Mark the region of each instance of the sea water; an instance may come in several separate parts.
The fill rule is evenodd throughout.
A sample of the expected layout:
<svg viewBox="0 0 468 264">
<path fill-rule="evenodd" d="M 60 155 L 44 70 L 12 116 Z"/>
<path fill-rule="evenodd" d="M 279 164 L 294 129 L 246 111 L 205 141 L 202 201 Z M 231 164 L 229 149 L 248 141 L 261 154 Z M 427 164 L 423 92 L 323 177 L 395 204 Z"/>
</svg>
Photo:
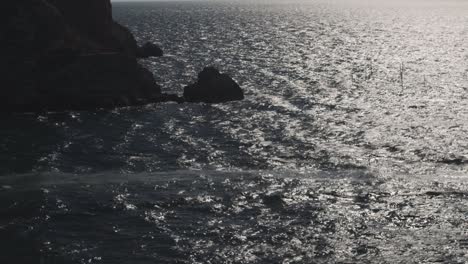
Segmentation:
<svg viewBox="0 0 468 264">
<path fill-rule="evenodd" d="M 166 103 L 106 111 L 3 115 L 0 129 L 0 262 L 5 263 L 379 263 L 465 263 L 468 259 L 468 29 L 468 3 L 463 1 L 404 1 L 313 0 L 309 1 L 275 1 L 114 3 L 114 18 L 131 29 L 140 43 L 157 42 L 165 52 L 165 57 L 144 59 L 140 62 L 153 72 L 163 91 L 180 94 L 204 66 L 213 65 L 234 78 L 245 90 L 246 100 L 221 104 L 186 104 Z"/>
</svg>

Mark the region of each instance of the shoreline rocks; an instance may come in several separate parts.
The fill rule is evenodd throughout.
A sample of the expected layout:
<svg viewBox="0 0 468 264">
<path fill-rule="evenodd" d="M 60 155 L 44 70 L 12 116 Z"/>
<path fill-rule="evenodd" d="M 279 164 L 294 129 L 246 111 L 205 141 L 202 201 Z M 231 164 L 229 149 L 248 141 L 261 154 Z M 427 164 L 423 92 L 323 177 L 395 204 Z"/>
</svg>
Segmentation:
<svg viewBox="0 0 468 264">
<path fill-rule="evenodd" d="M 215 67 L 205 67 L 198 75 L 198 80 L 194 83 L 189 85 L 184 88 L 184 99 L 188 102 L 194 102 L 217 103 L 240 100 L 244 100 L 244 95 L 243 91 L 237 83 L 230 77 L 226 74 L 221 74 Z"/>
<path fill-rule="evenodd" d="M 142 67 L 133 57 L 120 53 L 102 53 L 98 54 L 81 55 L 76 57 L 66 65 L 54 70 L 48 70 L 42 73 L 38 86 L 41 93 L 45 99 L 53 99 L 47 101 L 55 101 L 66 108 L 71 108 L 75 109 L 81 106 L 85 106 L 85 108 L 108 107 L 115 105 L 128 105 L 137 104 L 138 101 L 146 101 L 151 98 L 159 97 L 161 93 L 160 85 L 157 85 L 151 72 Z M 67 98 L 74 98 L 68 102 Z M 60 89 L 67 86 L 66 90 Z"/>
<path fill-rule="evenodd" d="M 161 88 L 156 82 L 153 74 L 138 63 L 137 57 L 163 56 L 163 50 L 151 42 L 139 47 L 130 30 L 112 20 L 112 9 L 110 0 L 17 0 L 6 2 L 2 7 L 0 15 L 5 22 L 0 24 L 0 57 L 0 95 L 8 100 L 0 103 L 0 112 L 31 112 L 74 110 L 87 110 L 172 101 L 179 103 L 186 102 L 203 102 L 214 103 L 243 99 L 243 93 L 239 86 L 228 76 L 211 67 L 205 68 L 200 74 L 197 82 L 186 87 L 183 97 L 173 94 L 163 94 Z"/>
<path fill-rule="evenodd" d="M 150 72 L 139 64 L 136 57 L 139 50 L 136 40 L 129 30 L 112 20 L 112 10 L 110 0 L 17 0 L 5 2 L 0 12 L 4 21 L 0 33 L 0 50 L 2 58 L 0 62 L 0 95 L 6 99 L 0 105 L 0 112 L 15 112 L 106 108 L 161 101 L 161 89 Z"/>
<path fill-rule="evenodd" d="M 137 49 L 137 56 L 140 58 L 156 57 L 160 57 L 163 56 L 163 51 L 158 45 L 148 42 L 146 43 Z"/>
</svg>

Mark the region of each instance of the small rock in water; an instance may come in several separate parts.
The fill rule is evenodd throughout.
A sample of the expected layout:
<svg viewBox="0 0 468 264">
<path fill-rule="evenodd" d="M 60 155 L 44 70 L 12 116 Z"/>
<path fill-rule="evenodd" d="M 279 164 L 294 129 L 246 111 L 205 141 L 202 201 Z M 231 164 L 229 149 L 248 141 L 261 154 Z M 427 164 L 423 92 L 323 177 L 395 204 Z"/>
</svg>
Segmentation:
<svg viewBox="0 0 468 264">
<path fill-rule="evenodd" d="M 221 74 L 215 67 L 205 67 L 202 72 L 199 73 L 197 82 L 189 85 L 184 88 L 184 97 L 187 102 L 196 102 L 217 103 L 244 99 L 243 91 L 240 87 L 231 77 L 226 74 Z"/>
<path fill-rule="evenodd" d="M 157 45 L 153 43 L 148 42 L 139 48 L 138 52 L 138 56 L 142 58 L 155 57 L 159 57 L 163 56 L 163 50 Z"/>
</svg>

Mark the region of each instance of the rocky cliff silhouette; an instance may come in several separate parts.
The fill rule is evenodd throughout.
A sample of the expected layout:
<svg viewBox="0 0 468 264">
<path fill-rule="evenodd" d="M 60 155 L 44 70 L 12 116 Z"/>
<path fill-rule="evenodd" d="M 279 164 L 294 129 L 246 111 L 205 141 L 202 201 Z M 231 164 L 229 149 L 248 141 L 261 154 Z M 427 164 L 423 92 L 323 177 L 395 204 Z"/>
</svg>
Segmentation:
<svg viewBox="0 0 468 264">
<path fill-rule="evenodd" d="M 0 47 L 2 60 L 0 62 L 0 78 L 2 99 L 0 111 L 27 111 L 74 110 L 118 107 L 170 100 L 181 102 L 186 101 L 182 97 L 162 94 L 160 86 L 155 82 L 152 73 L 138 64 L 137 57 L 162 56 L 162 49 L 152 44 L 147 44 L 140 48 L 131 32 L 126 28 L 113 20 L 110 0 L 10 0 L 3 4 L 0 13 L 1 18 Z"/>
</svg>

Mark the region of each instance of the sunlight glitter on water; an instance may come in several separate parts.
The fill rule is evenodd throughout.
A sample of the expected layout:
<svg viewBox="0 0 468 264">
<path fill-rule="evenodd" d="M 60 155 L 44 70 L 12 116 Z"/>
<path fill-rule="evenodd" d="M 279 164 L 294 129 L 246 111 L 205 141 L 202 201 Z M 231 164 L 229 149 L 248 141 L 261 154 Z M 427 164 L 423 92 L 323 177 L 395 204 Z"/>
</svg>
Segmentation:
<svg viewBox="0 0 468 264">
<path fill-rule="evenodd" d="M 467 7 L 465 3 L 437 5 L 435 1 L 416 7 L 411 3 L 403 7 L 391 1 L 384 5 L 367 5 L 318 0 L 292 4 L 170 2 L 160 3 L 114 4 L 114 15 L 122 23 L 129 26 L 139 40 L 160 43 L 167 56 L 142 60 L 142 64 L 152 70 L 165 91 L 181 93 L 184 85 L 192 81 L 202 67 L 211 64 L 230 74 L 246 91 L 246 100 L 217 105 L 171 103 L 106 111 L 4 116 L 0 137 L 1 157 L 0 178 L 1 212 L 0 234 L 15 235 L 13 240 L 0 246 L 10 252 L 20 244 L 31 250 L 36 249 L 35 241 L 44 242 L 42 254 L 77 263 L 135 263 L 135 258 L 144 263 L 252 263 L 328 263 L 332 262 L 425 263 L 438 262 L 465 263 L 467 248 L 468 102 L 468 54 Z"/>
<path fill-rule="evenodd" d="M 34 219 L 29 220 L 10 214 L 10 221 L 3 225 L 3 230 L 32 229 L 24 235 L 34 240 L 40 237 L 52 237 L 42 254 L 52 257 L 65 256 L 72 262 L 100 257 L 104 264 L 119 259 L 127 263 L 139 258 L 144 263 L 155 261 L 162 263 L 299 263 L 361 262 L 388 263 L 439 262 L 461 263 L 466 260 L 467 197 L 466 177 L 458 180 L 436 179 L 429 181 L 425 178 L 407 180 L 403 177 L 384 180 L 362 171 L 320 172 L 299 173 L 293 172 L 245 172 L 225 173 L 213 171 L 176 171 L 169 173 L 121 175 L 108 172 L 97 175 L 78 176 L 58 174 L 42 175 L 40 185 L 44 191 L 35 192 L 31 185 L 20 185 L 11 181 L 11 188 L 0 193 L 4 205 L 20 193 L 24 196 L 6 210 L 11 213 L 27 208 L 33 212 L 39 209 Z M 30 183 L 34 182 L 38 175 L 22 175 Z M 15 243 L 1 245 L 5 249 L 15 246 Z"/>
</svg>

